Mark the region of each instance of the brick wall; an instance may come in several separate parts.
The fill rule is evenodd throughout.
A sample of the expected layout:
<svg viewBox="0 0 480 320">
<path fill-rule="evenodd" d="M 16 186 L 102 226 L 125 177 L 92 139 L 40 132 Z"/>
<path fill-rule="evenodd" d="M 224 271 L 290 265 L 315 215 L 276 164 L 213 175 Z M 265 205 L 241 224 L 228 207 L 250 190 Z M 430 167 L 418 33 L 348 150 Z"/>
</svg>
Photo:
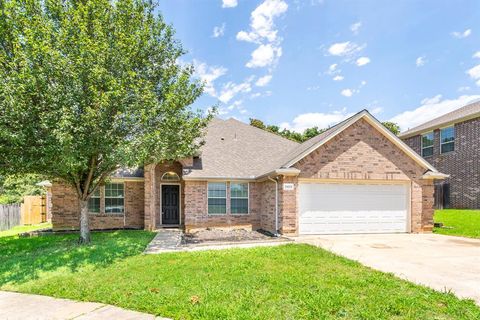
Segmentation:
<svg viewBox="0 0 480 320">
<path fill-rule="evenodd" d="M 268 231 L 272 233 L 276 233 L 275 226 L 275 189 L 276 184 L 273 181 L 267 180 L 266 181 L 259 183 L 259 194 L 253 196 L 259 197 L 260 201 L 259 208 L 260 228 L 264 230 Z M 278 184 L 280 187 L 280 182 Z"/>
<path fill-rule="evenodd" d="M 124 183 L 125 191 L 125 214 L 90 214 L 89 216 L 91 229 L 130 228 L 135 228 L 142 229 L 144 226 L 144 186 L 143 181 L 136 182 L 131 181 Z M 54 230 L 77 230 L 79 227 L 79 222 L 80 206 L 75 192 L 72 188 L 60 183 L 53 183 L 52 188 L 52 222 Z"/>
<path fill-rule="evenodd" d="M 255 182 L 249 183 L 250 193 L 249 201 L 250 209 L 250 214 L 231 214 L 230 209 L 229 182 L 227 182 L 227 214 L 223 215 L 208 215 L 207 185 L 207 181 L 185 181 L 184 185 L 185 203 L 185 229 L 188 230 L 197 228 L 214 227 L 222 227 L 247 226 L 256 229 L 260 228 L 260 203 L 261 183 Z"/>
<path fill-rule="evenodd" d="M 357 180 L 392 180 L 409 181 L 411 188 L 411 228 L 413 232 L 427 231 L 431 229 L 432 225 L 433 205 L 432 182 L 421 179 L 425 169 L 420 166 L 412 159 L 406 155 L 385 137 L 364 120 L 359 120 L 330 141 L 295 164 L 294 167 L 302 170 L 298 178 Z M 293 210 L 288 209 L 283 215 L 289 222 L 289 227 L 293 225 Z M 292 199 L 287 202 L 292 204 Z"/>
<path fill-rule="evenodd" d="M 434 130 L 434 148 L 433 155 L 424 158 L 429 162 L 438 170 L 443 173 L 451 175 L 445 182 L 450 184 L 450 204 L 452 208 L 461 208 L 480 209 L 480 118 L 467 121 L 461 123 L 455 124 L 455 151 L 442 154 L 440 152 L 440 130 Z M 417 135 L 412 137 L 404 139 L 405 143 L 420 155 L 421 153 L 421 136 Z"/>
</svg>

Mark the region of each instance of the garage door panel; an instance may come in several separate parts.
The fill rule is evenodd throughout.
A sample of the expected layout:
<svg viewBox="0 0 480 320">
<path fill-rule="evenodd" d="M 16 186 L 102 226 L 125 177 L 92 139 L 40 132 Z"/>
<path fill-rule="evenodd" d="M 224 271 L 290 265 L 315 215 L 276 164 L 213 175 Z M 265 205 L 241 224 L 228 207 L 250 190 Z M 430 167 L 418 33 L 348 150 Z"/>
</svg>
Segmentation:
<svg viewBox="0 0 480 320">
<path fill-rule="evenodd" d="M 306 183 L 299 186 L 299 202 L 300 206 L 299 229 L 300 234 L 325 234 L 348 233 L 380 233 L 407 232 L 407 211 L 408 189 L 406 185 L 332 184 L 314 184 Z"/>
</svg>

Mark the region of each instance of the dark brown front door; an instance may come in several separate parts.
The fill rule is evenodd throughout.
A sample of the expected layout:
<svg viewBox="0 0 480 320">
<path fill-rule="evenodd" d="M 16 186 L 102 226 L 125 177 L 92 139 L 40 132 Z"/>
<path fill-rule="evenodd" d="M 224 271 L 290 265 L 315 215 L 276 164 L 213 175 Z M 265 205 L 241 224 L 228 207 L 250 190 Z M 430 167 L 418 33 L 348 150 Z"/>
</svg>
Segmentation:
<svg viewBox="0 0 480 320">
<path fill-rule="evenodd" d="M 179 218 L 179 203 L 180 205 L 179 196 L 179 185 L 162 185 L 162 225 L 177 225 L 180 223 Z"/>
</svg>

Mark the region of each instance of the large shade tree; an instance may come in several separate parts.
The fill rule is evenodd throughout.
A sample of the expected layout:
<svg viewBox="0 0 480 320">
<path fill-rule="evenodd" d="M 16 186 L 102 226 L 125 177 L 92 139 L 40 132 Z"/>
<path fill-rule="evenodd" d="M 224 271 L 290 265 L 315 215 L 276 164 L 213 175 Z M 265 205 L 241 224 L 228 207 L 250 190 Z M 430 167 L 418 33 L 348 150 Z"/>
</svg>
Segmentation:
<svg viewBox="0 0 480 320">
<path fill-rule="evenodd" d="M 203 85 L 192 78 L 193 67 L 179 65 L 178 60 L 184 53 L 182 46 L 174 37 L 174 30 L 155 13 L 156 6 L 149 0 L 0 0 L 0 170 L 6 174 L 37 173 L 60 180 L 75 189 L 80 205 L 80 242 L 90 242 L 88 219 L 88 200 L 98 186 L 104 183 L 116 168 L 182 158 L 193 154 L 201 142 L 202 133 L 210 117 L 192 110 L 190 106 L 202 93 Z"/>
</svg>

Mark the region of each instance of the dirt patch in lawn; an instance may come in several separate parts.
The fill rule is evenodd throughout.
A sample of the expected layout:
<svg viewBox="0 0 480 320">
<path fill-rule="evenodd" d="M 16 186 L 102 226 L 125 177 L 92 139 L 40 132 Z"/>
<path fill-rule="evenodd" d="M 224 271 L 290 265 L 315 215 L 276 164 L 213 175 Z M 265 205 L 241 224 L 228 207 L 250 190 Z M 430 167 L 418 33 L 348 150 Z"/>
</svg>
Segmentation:
<svg viewBox="0 0 480 320">
<path fill-rule="evenodd" d="M 252 242 L 275 241 L 284 241 L 287 239 L 276 237 L 266 232 L 260 230 L 256 231 L 241 229 L 224 230 L 220 229 L 206 229 L 204 230 L 200 230 L 193 232 L 183 234 L 183 240 L 184 244 L 206 244 L 222 242 Z"/>
</svg>

